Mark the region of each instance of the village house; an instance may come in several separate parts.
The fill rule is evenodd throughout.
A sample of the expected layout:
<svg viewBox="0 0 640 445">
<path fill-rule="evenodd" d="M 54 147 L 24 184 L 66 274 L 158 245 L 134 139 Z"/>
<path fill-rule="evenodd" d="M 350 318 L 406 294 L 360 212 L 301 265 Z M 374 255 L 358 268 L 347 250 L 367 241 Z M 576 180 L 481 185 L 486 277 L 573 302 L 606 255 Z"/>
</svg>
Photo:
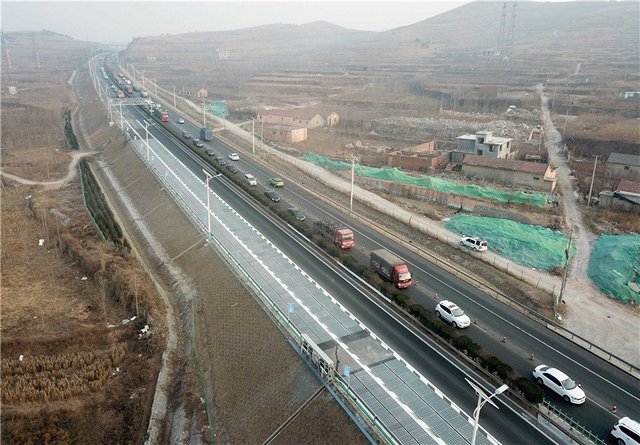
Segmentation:
<svg viewBox="0 0 640 445">
<path fill-rule="evenodd" d="M 472 177 L 510 186 L 525 187 L 537 190 L 550 192 L 554 190 L 556 186 L 556 171 L 551 168 L 550 164 L 516 160 L 510 159 L 496 159 L 483 156 L 473 155 L 466 155 L 462 162 L 462 173 L 468 177 Z"/>
<path fill-rule="evenodd" d="M 274 126 L 273 126 L 269 126 L 265 131 L 265 137 L 272 141 L 287 143 L 293 143 L 302 142 L 307 140 L 307 128 L 303 127 Z"/>
<path fill-rule="evenodd" d="M 636 210 L 640 209 L 640 182 L 637 182 L 629 180 L 621 180 L 615 191 L 602 191 L 599 195 L 599 207 L 610 207 L 618 209 L 631 210 Z"/>
<path fill-rule="evenodd" d="M 493 158 L 508 159 L 512 157 L 511 152 L 512 138 L 494 137 L 491 131 L 484 131 L 479 131 L 474 134 L 467 134 L 457 137 L 458 149 L 452 153 L 452 162 L 459 163 L 465 155 L 469 154 Z"/>
<path fill-rule="evenodd" d="M 607 175 L 614 178 L 640 180 L 640 155 L 617 153 L 611 153 L 606 163 L 606 169 Z"/>
<path fill-rule="evenodd" d="M 257 113 L 257 121 L 262 122 L 266 125 L 278 125 L 290 127 L 303 127 L 309 129 L 326 126 L 331 126 L 336 125 L 339 121 L 339 115 L 334 112 L 329 113 L 325 118 L 318 110 L 308 109 L 295 109 L 289 110 L 273 109 L 262 110 Z"/>
<path fill-rule="evenodd" d="M 410 147 L 392 152 L 387 155 L 387 165 L 405 170 L 424 171 L 430 168 L 435 168 L 449 161 L 448 153 L 436 152 L 437 146 L 436 141 L 433 140 L 416 146 Z"/>
</svg>

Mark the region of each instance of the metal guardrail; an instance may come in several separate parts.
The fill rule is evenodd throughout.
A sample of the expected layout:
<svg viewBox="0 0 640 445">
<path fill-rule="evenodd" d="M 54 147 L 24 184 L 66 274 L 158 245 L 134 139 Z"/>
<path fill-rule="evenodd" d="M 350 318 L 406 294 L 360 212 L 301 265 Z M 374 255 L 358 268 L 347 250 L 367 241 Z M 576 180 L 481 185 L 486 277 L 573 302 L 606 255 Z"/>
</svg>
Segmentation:
<svg viewBox="0 0 640 445">
<path fill-rule="evenodd" d="M 586 427 L 582 425 L 560 409 L 553 405 L 545 399 L 543 402 L 543 406 L 551 416 L 555 416 L 561 421 L 570 427 L 564 429 L 574 440 L 581 444 L 606 445 L 608 443 L 594 434 Z"/>
</svg>

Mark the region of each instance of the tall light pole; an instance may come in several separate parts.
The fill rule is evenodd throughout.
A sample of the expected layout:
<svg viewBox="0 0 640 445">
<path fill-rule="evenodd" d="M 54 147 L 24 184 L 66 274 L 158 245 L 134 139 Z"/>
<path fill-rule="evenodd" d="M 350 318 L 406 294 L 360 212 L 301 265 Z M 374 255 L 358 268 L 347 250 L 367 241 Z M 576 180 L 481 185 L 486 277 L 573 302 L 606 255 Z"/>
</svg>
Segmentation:
<svg viewBox="0 0 640 445">
<path fill-rule="evenodd" d="M 173 90 L 173 107 L 176 108 L 176 88 L 174 85 Z"/>
<path fill-rule="evenodd" d="M 255 120 L 252 119 L 252 153 L 255 157 Z"/>
<path fill-rule="evenodd" d="M 209 182 L 213 177 L 209 172 L 203 169 L 202 170 L 206 177 L 205 182 L 205 191 L 207 198 L 207 241 L 210 242 L 211 240 L 211 232 L 210 209 L 210 203 Z"/>
<path fill-rule="evenodd" d="M 206 100 L 203 99 L 203 127 L 206 128 L 206 117 L 205 106 Z"/>
<path fill-rule="evenodd" d="M 479 426 L 479 416 L 481 408 L 488 402 L 492 405 L 497 409 L 500 408 L 492 401 L 490 399 L 504 392 L 508 389 L 508 385 L 504 384 L 495 390 L 491 395 L 487 395 L 480 387 L 465 377 L 465 379 L 467 382 L 475 391 L 478 396 L 478 400 L 476 408 L 474 411 L 474 425 L 472 438 L 471 445 L 475 445 L 478 426 Z"/>
<path fill-rule="evenodd" d="M 149 125 L 147 121 L 145 119 L 144 123 L 145 121 L 146 140 L 146 147 L 147 161 L 149 161 L 150 157 L 150 155 L 149 150 L 150 150 L 148 137 L 149 135 L 148 127 Z"/>
</svg>

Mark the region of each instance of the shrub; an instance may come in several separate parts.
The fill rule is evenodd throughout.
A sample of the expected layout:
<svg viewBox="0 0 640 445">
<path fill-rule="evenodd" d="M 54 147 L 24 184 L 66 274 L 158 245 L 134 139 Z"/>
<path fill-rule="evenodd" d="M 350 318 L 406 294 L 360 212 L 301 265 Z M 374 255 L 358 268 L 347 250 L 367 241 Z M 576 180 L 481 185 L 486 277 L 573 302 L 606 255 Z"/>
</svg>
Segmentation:
<svg viewBox="0 0 640 445">
<path fill-rule="evenodd" d="M 469 337 L 465 335 L 463 335 L 453 339 L 452 344 L 460 351 L 467 351 L 470 356 L 475 357 L 477 356 L 480 349 L 480 346 L 476 343 Z"/>
<path fill-rule="evenodd" d="M 398 304 L 398 306 L 402 308 L 406 308 L 409 301 L 409 297 L 404 294 L 400 292 L 393 292 L 391 297 L 396 304 Z"/>
<path fill-rule="evenodd" d="M 525 398 L 530 402 L 535 404 L 540 403 L 544 400 L 544 392 L 539 386 L 529 379 L 525 377 L 519 377 L 515 382 L 516 387 L 520 390 Z"/>
<path fill-rule="evenodd" d="M 509 378 L 513 371 L 512 367 L 504 363 L 498 358 L 494 356 L 492 356 L 487 359 L 483 360 L 484 364 L 489 371 L 493 373 L 494 371 L 499 376 L 504 379 Z"/>
</svg>

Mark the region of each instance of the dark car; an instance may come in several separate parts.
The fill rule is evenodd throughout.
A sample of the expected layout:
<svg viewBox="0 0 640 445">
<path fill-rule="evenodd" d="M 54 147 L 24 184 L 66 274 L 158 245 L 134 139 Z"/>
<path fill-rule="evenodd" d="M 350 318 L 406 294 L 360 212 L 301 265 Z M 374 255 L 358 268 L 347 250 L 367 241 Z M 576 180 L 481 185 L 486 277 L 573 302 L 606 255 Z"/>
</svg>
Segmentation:
<svg viewBox="0 0 640 445">
<path fill-rule="evenodd" d="M 215 154 L 214 150 L 211 148 L 207 147 L 206 149 L 205 147 L 205 153 L 210 156 L 214 156 Z"/>
<path fill-rule="evenodd" d="M 298 221 L 303 221 L 307 218 L 306 217 L 302 211 L 300 209 L 296 208 L 289 208 L 288 211 L 291 215 L 295 217 Z"/>
<path fill-rule="evenodd" d="M 198 139 L 194 139 L 193 142 L 193 144 L 199 148 L 203 147 L 204 145 L 204 143 L 202 141 Z"/>
<path fill-rule="evenodd" d="M 238 168 L 234 165 L 233 164 L 229 164 L 228 166 L 227 164 L 227 169 L 232 173 L 236 173 L 238 172 Z"/>
<path fill-rule="evenodd" d="M 183 137 L 190 140 L 191 136 L 187 131 L 183 131 L 182 134 Z"/>
<path fill-rule="evenodd" d="M 221 157 L 219 156 L 215 156 L 215 161 L 219 163 L 222 166 L 226 165 L 226 161 Z"/>
<path fill-rule="evenodd" d="M 266 197 L 270 199 L 271 201 L 276 202 L 280 201 L 280 199 L 279 195 L 275 192 L 271 191 L 268 191 L 264 193 Z"/>
</svg>

